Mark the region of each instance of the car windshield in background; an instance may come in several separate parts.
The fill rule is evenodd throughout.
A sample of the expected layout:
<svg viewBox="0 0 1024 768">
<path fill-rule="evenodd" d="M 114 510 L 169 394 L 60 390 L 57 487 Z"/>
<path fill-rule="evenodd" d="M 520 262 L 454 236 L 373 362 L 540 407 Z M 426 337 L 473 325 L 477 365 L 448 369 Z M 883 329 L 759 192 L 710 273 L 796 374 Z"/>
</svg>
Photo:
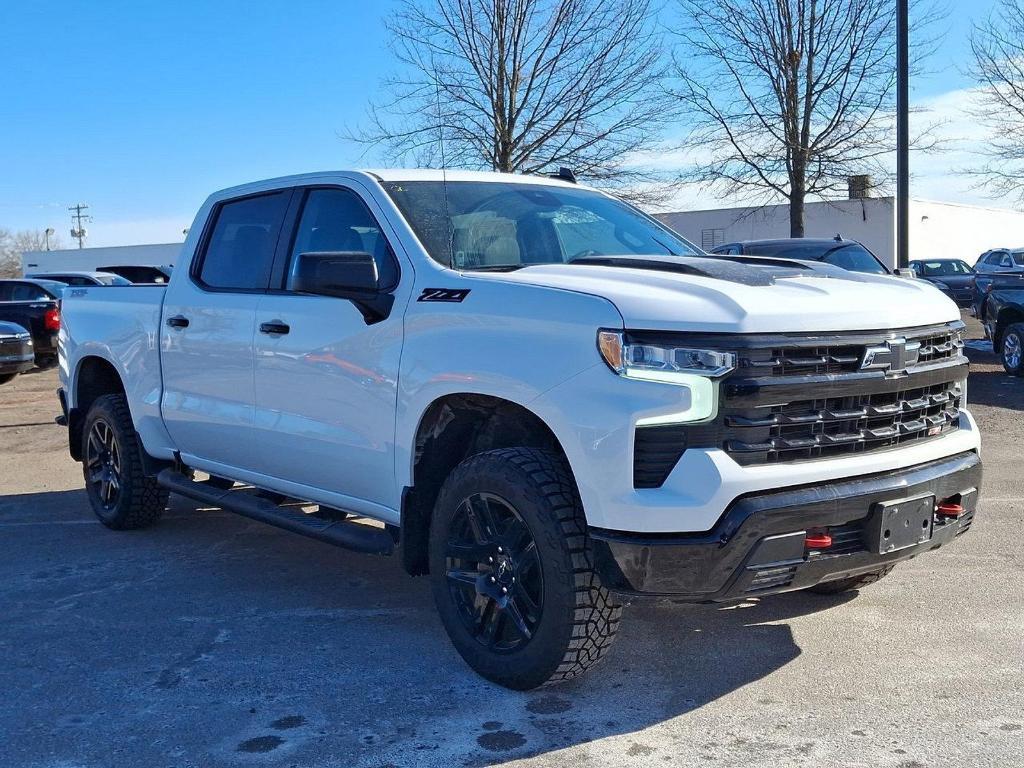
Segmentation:
<svg viewBox="0 0 1024 768">
<path fill-rule="evenodd" d="M 965 275 L 971 274 L 971 270 L 964 262 L 958 261 L 924 261 L 920 263 L 920 275 L 924 277 L 935 277 Z"/>
<path fill-rule="evenodd" d="M 413 181 L 384 183 L 384 187 L 435 262 L 461 270 L 487 269 L 500 270 L 539 264 L 564 263 L 592 256 L 619 255 L 700 255 L 699 250 L 642 212 L 622 202 L 593 191 L 527 183 Z"/>
<path fill-rule="evenodd" d="M 877 258 L 861 245 L 855 242 L 836 243 L 832 241 L 827 244 L 820 242 L 796 243 L 788 242 L 751 245 L 747 252 L 752 255 L 825 262 L 850 271 L 878 274 L 888 274 L 888 271 Z"/>
<path fill-rule="evenodd" d="M 110 274 L 108 275 L 95 275 L 95 278 L 100 284 L 108 286 L 127 286 L 132 285 L 131 281 L 118 275 Z"/>
</svg>

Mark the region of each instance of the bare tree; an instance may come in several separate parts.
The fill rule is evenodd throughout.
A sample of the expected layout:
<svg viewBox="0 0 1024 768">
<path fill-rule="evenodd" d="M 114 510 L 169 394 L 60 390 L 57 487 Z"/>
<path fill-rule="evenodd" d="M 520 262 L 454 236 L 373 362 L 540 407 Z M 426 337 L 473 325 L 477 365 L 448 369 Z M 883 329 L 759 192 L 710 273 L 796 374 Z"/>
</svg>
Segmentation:
<svg viewBox="0 0 1024 768">
<path fill-rule="evenodd" d="M 369 126 L 349 136 L 367 144 L 382 147 L 391 158 L 420 165 L 445 164 L 508 172 L 538 173 L 568 166 L 589 180 L 625 185 L 651 180 L 658 175 L 636 158 L 656 147 L 662 129 L 671 118 L 671 102 L 662 88 L 665 69 L 660 36 L 653 22 L 651 0 L 404 0 L 389 21 L 394 52 L 404 72 L 385 81 L 388 101 L 371 105 Z"/>
<path fill-rule="evenodd" d="M 0 278 L 8 278 L 20 276 L 22 271 L 21 254 L 26 251 L 45 250 L 47 242 L 45 232 L 41 230 L 25 230 L 14 232 L 4 228 L 0 228 Z M 49 242 L 50 248 L 60 248 L 59 238 L 51 235 Z"/>
<path fill-rule="evenodd" d="M 989 136 L 977 152 L 979 159 L 978 166 L 968 171 L 977 178 L 980 185 L 993 197 L 1010 197 L 1019 203 L 1024 202 L 1024 4 L 1019 0 L 1000 0 L 994 11 L 983 21 L 975 25 L 971 37 L 973 60 L 970 73 L 978 84 L 978 98 L 971 111 L 981 125 L 988 129 Z"/>
<path fill-rule="evenodd" d="M 807 196 L 827 196 L 844 188 L 850 175 L 872 174 L 880 178 L 890 175 L 885 156 L 894 151 L 895 5 L 891 0 L 679 0 L 683 19 L 675 58 L 679 98 L 693 119 L 686 146 L 699 150 L 699 158 L 684 172 L 686 178 L 753 201 L 765 202 L 780 195 L 789 201 L 791 237 L 804 236 L 804 209 Z"/>
</svg>

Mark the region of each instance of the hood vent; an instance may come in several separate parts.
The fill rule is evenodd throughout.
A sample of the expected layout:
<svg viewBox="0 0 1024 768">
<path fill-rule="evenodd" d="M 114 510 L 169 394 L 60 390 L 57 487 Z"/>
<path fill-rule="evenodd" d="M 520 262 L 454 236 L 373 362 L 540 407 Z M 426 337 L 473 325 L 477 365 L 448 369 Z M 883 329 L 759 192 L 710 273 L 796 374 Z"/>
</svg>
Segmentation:
<svg viewBox="0 0 1024 768">
<path fill-rule="evenodd" d="M 575 259 L 570 263 L 574 265 L 602 266 L 646 270 L 689 275 L 721 280 L 751 286 L 772 286 L 778 279 L 811 276 L 830 276 L 834 270 L 828 265 L 810 267 L 800 262 L 785 260 L 671 256 L 658 257 L 642 256 L 596 256 Z"/>
</svg>

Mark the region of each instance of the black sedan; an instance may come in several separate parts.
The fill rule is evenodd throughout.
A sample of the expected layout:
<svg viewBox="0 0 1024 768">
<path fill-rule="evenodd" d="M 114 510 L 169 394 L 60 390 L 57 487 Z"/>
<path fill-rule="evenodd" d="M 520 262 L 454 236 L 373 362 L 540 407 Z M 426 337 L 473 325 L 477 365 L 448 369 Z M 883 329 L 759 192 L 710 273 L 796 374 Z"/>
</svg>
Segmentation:
<svg viewBox="0 0 1024 768">
<path fill-rule="evenodd" d="M 961 307 L 970 307 L 972 303 L 975 274 L 975 270 L 963 261 L 958 259 L 927 259 L 911 261 L 909 266 L 914 270 L 918 277 L 934 284 Z"/>
<path fill-rule="evenodd" d="M 8 383 L 21 373 L 33 368 L 35 364 L 35 354 L 31 335 L 25 328 L 13 323 L 0 321 L 0 384 Z"/>
</svg>

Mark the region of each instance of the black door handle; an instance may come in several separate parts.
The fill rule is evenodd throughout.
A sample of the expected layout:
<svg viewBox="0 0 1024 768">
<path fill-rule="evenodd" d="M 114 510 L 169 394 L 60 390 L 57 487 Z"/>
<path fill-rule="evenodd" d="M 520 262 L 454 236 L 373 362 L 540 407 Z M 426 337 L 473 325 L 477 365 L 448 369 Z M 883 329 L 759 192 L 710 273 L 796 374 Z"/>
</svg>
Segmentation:
<svg viewBox="0 0 1024 768">
<path fill-rule="evenodd" d="M 273 335 L 284 335 L 288 334 L 290 330 L 290 326 L 280 321 L 272 321 L 270 322 L 265 322 L 260 324 L 259 329 L 261 333 Z"/>
<path fill-rule="evenodd" d="M 167 318 L 166 323 L 169 327 L 176 328 L 185 328 L 189 326 L 189 319 L 181 315 L 178 315 Z"/>
</svg>

